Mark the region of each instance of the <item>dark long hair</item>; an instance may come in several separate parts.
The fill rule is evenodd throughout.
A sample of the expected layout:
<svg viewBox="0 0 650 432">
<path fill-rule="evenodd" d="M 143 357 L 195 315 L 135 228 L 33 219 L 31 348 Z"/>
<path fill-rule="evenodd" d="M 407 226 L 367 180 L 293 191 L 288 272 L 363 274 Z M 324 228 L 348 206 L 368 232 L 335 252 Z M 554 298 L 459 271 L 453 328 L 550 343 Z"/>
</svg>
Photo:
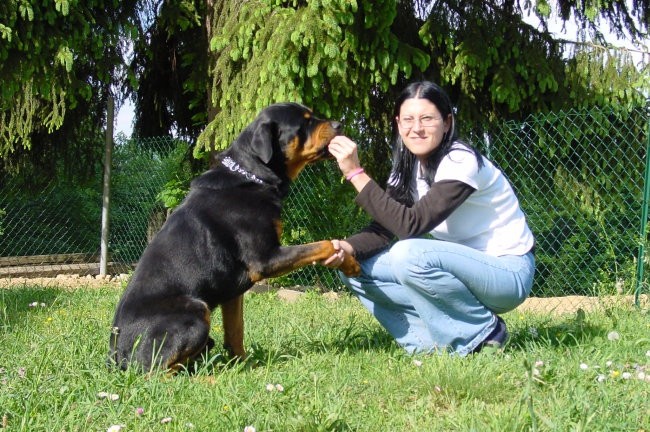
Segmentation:
<svg viewBox="0 0 650 432">
<path fill-rule="evenodd" d="M 426 81 L 410 83 L 398 97 L 395 104 L 393 119 L 398 117 L 403 103 L 408 99 L 426 99 L 435 105 L 444 119 L 451 118 L 451 125 L 449 131 L 444 134 L 441 144 L 428 158 L 427 164 L 424 168 L 424 178 L 429 185 L 433 184 L 435 173 L 442 158 L 449 153 L 454 144 L 460 144 L 476 156 L 479 169 L 484 165 L 480 152 L 475 148 L 458 137 L 455 116 L 450 98 L 440 86 L 432 82 Z M 391 183 L 387 189 L 392 196 L 399 201 L 410 206 L 414 203 L 410 188 L 417 157 L 406 148 L 400 135 L 396 122 L 392 125 L 394 137 L 392 150 L 393 158 L 390 180 Z"/>
</svg>

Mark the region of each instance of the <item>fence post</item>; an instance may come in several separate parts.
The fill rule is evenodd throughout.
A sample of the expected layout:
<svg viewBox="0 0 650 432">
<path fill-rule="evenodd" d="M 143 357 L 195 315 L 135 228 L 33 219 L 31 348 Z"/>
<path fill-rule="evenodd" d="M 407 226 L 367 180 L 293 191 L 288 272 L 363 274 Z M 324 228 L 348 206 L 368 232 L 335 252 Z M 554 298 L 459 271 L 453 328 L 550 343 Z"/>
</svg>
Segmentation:
<svg viewBox="0 0 650 432">
<path fill-rule="evenodd" d="M 650 106 L 646 106 L 646 156 L 644 182 L 643 198 L 641 216 L 639 250 L 637 260 L 637 276 L 635 292 L 635 303 L 637 307 L 640 306 L 640 296 L 644 273 L 644 266 L 645 244 L 647 237 L 646 233 L 648 213 L 648 208 L 650 196 Z"/>
<path fill-rule="evenodd" d="M 105 150 L 104 165 L 103 186 L 102 209 L 101 228 L 100 267 L 99 271 L 100 276 L 105 276 L 107 272 L 108 253 L 109 223 L 110 193 L 110 183 L 112 158 L 113 136 L 114 106 L 114 101 L 113 96 L 109 93 L 107 104 L 107 122 L 105 140 Z"/>
</svg>

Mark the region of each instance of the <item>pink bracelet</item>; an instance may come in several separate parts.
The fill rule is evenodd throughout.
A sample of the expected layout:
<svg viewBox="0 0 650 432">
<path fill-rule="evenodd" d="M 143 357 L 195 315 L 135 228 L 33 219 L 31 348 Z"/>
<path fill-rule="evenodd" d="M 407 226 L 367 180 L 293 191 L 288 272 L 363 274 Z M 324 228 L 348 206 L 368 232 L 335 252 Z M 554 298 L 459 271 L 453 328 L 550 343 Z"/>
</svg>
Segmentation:
<svg viewBox="0 0 650 432">
<path fill-rule="evenodd" d="M 350 181 L 351 180 L 356 176 L 362 173 L 364 173 L 364 169 L 362 168 L 358 168 L 358 169 L 354 171 L 346 176 L 346 180 Z"/>
</svg>

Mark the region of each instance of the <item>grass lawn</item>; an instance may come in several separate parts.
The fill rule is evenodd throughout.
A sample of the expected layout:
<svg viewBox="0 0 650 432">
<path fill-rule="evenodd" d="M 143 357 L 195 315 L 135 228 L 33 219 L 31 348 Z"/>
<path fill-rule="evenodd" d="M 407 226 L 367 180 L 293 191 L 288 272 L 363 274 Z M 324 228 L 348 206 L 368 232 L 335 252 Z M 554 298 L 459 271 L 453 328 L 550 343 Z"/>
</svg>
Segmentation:
<svg viewBox="0 0 650 432">
<path fill-rule="evenodd" d="M 345 294 L 335 301 L 310 292 L 295 303 L 280 301 L 274 293 L 247 294 L 245 307 L 247 362 L 231 364 L 219 349 L 214 349 L 194 374 L 183 373 L 171 378 L 162 373 L 146 376 L 106 369 L 106 356 L 112 315 L 121 291 L 113 287 L 65 289 L 24 284 L 0 290 L 0 430 L 12 431 L 398 431 L 650 431 L 650 315 L 647 310 L 615 306 L 599 311 L 560 316 L 514 312 L 504 315 L 512 336 L 504 352 L 483 353 L 462 359 L 445 355 L 407 356 L 355 299 Z M 221 321 L 218 311 L 213 315 L 213 336 L 220 346 Z"/>
</svg>

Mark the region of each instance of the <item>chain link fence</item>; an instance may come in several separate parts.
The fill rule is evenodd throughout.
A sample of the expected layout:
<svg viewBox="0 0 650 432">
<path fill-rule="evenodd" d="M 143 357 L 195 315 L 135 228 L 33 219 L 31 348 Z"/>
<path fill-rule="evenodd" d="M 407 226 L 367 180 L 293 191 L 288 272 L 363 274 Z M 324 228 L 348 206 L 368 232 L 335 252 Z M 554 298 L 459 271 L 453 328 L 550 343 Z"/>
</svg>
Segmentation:
<svg viewBox="0 0 650 432">
<path fill-rule="evenodd" d="M 540 297 L 579 295 L 595 296 L 648 293 L 646 278 L 637 285 L 637 276 L 647 262 L 645 254 L 637 261 L 647 241 L 642 222 L 644 214 L 649 124 L 648 110 L 640 108 L 629 112 L 618 112 L 595 109 L 530 116 L 526 121 L 495 124 L 465 133 L 466 137 L 501 168 L 513 184 L 536 238 L 537 275 L 532 295 Z M 101 173 L 97 173 L 97 180 L 84 186 L 67 183 L 64 178 L 52 180 L 47 187 L 32 190 L 5 173 L 0 183 L 0 275 L 11 275 L 11 269 L 31 256 L 30 267 L 50 265 L 53 272 L 96 273 L 101 219 Z M 112 273 L 127 272 L 132 269 L 149 240 L 164 222 L 167 212 L 165 205 L 181 198 L 191 177 L 190 150 L 187 143 L 171 139 L 159 139 L 139 141 L 123 139 L 117 142 L 114 150 L 110 208 L 109 269 Z M 353 202 L 354 192 L 341 178 L 333 160 L 308 167 L 293 186 L 285 206 L 283 242 L 289 244 L 344 237 L 363 227 L 369 219 Z M 325 290 L 339 289 L 341 285 L 335 271 L 314 265 L 272 281 L 283 286 L 316 286 Z M 63 255 L 59 263 L 51 263 L 53 254 Z M 88 266 L 84 271 L 80 262 Z"/>
</svg>

